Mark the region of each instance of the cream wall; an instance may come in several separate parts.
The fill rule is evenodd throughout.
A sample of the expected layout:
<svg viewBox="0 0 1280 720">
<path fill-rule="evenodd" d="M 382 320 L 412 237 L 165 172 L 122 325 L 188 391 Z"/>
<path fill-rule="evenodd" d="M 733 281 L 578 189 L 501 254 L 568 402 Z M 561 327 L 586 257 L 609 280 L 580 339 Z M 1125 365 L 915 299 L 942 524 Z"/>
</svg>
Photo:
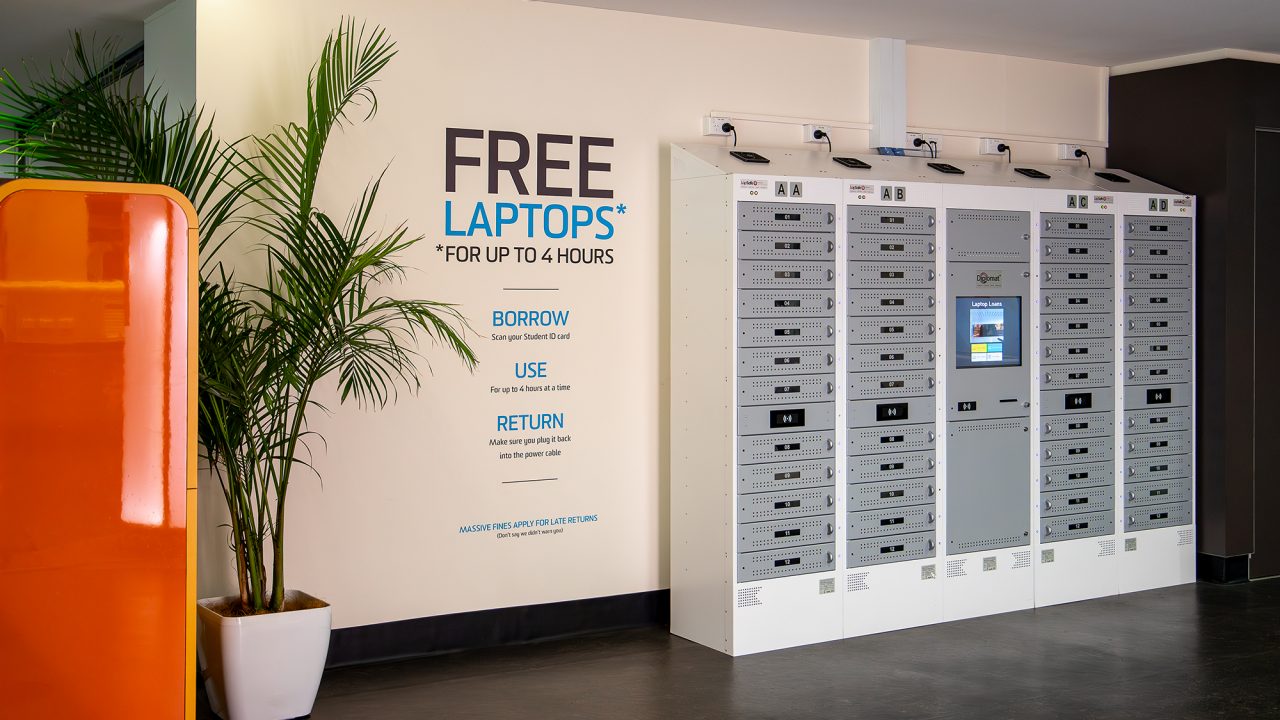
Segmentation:
<svg viewBox="0 0 1280 720">
<path fill-rule="evenodd" d="M 472 610 L 652 590 L 667 585 L 666 454 L 660 423 L 666 375 L 664 273 L 669 254 L 664 203 L 668 144 L 700 142 L 700 117 L 713 110 L 734 114 L 743 145 L 799 147 L 800 128 L 785 119 L 829 122 L 836 149 L 862 152 L 867 143 L 867 42 L 514 0 L 272 0 L 199 0 L 197 27 L 197 100 L 215 111 L 222 136 L 240 137 L 301 116 L 306 73 L 328 32 L 345 12 L 389 28 L 401 51 L 378 85 L 380 113 L 373 121 L 334 136 L 319 200 L 342 212 L 350 198 L 390 161 L 380 211 L 389 223 L 403 219 L 429 239 L 407 259 L 416 268 L 406 292 L 459 303 L 472 319 L 483 368 L 472 377 L 439 352 L 429 353 L 435 370 L 420 394 L 376 415 L 343 406 L 314 422 L 330 443 L 316 447 L 323 484 L 302 478 L 290 492 L 288 583 L 330 600 L 337 627 Z M 585 337 L 559 360 L 583 391 L 568 401 L 583 424 L 572 456 L 562 466 L 569 481 L 551 489 L 501 487 L 472 436 L 487 424 L 493 368 L 510 358 L 489 340 L 486 313 L 494 306 L 492 269 L 444 266 L 432 248 L 442 228 L 444 127 L 613 136 L 611 184 L 631 209 L 617 239 L 618 265 L 570 277 Z M 960 137 L 944 140 L 944 156 L 973 155 L 981 132 L 1098 142 L 1105 137 L 1105 69 L 912 47 L 909 54 L 908 124 L 957 131 Z M 457 535 L 461 520 L 486 513 L 561 512 L 574 503 L 601 513 L 601 521 L 551 543 L 514 549 L 499 542 Z M 201 593 L 208 596 L 232 591 L 218 491 L 207 481 L 201 490 Z M 1019 157 L 1051 159 L 1054 146 L 1033 139 L 1014 143 Z M 539 269 L 536 281 L 559 282 Z"/>
</svg>

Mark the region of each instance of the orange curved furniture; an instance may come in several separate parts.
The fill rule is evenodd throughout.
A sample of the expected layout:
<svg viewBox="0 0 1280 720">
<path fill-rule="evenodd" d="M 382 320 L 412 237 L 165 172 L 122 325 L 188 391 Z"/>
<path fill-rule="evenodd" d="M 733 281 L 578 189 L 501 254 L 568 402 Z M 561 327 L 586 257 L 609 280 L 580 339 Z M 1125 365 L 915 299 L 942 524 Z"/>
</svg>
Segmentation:
<svg viewBox="0 0 1280 720">
<path fill-rule="evenodd" d="M 0 718 L 194 719 L 195 563 L 196 218 L 189 202 L 173 190 L 157 186 L 22 180 L 0 184 Z"/>
</svg>

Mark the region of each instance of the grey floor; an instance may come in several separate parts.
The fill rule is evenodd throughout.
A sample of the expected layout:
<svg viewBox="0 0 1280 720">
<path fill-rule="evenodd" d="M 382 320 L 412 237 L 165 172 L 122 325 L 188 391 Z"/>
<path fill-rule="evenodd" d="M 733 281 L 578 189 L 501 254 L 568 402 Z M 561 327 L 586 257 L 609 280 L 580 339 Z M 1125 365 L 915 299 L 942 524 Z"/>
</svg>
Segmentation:
<svg viewBox="0 0 1280 720">
<path fill-rule="evenodd" d="M 653 628 L 328 671 L 312 718 L 368 718 L 555 718 L 912 718 L 1113 718 L 1131 720 L 1198 718 L 1280 718 L 1280 580 L 1232 586 L 1199 584 L 953 623 L 733 659 Z"/>
</svg>

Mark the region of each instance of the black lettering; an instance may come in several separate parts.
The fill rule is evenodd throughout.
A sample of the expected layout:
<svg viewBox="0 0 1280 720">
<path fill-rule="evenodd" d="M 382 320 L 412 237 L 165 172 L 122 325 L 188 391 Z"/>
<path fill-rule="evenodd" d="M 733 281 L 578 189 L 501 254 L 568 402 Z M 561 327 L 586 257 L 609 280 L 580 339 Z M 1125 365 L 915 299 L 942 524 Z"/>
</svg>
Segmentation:
<svg viewBox="0 0 1280 720">
<path fill-rule="evenodd" d="M 584 136 L 580 137 L 579 165 L 579 196 L 585 198 L 613 198 L 615 193 L 610 189 L 598 189 L 590 187 L 589 173 L 593 171 L 604 172 L 611 172 L 611 164 L 606 162 L 591 162 L 590 157 L 590 148 L 595 147 L 613 147 L 615 141 L 611 138 Z"/>
<path fill-rule="evenodd" d="M 569 188 L 547 185 L 547 170 L 552 169 L 561 170 L 570 168 L 570 162 L 566 160 L 554 160 L 547 157 L 547 149 L 550 144 L 572 144 L 573 140 L 572 136 L 556 134 L 548 134 L 538 133 L 537 138 L 538 161 L 537 168 L 537 191 L 539 195 L 552 196 L 570 196 L 573 191 Z"/>
<path fill-rule="evenodd" d="M 445 128 L 446 137 L 445 192 L 455 192 L 456 186 L 456 172 L 457 166 L 469 166 L 480 167 L 481 159 L 475 156 L 458 156 L 456 147 L 458 138 L 483 139 L 484 133 L 481 129 Z"/>
<path fill-rule="evenodd" d="M 527 188 L 520 172 L 529 162 L 529 145 L 526 137 L 521 132 L 489 131 L 488 152 L 489 156 L 488 169 L 488 194 L 495 194 L 499 193 L 498 180 L 500 172 L 505 171 L 509 173 L 518 193 L 522 195 L 529 195 Z M 501 160 L 500 145 L 503 141 L 515 143 L 518 149 L 518 156 L 513 160 Z"/>
</svg>

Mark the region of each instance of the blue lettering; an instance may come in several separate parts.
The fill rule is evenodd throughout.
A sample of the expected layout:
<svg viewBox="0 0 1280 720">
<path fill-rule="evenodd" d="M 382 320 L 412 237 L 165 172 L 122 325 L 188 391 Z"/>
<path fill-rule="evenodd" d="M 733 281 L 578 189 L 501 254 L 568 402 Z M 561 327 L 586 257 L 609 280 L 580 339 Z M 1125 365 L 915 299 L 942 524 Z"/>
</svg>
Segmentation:
<svg viewBox="0 0 1280 720">
<path fill-rule="evenodd" d="M 593 218 L 592 207 L 583 205 L 574 205 L 572 209 L 572 236 L 574 239 L 578 238 L 579 230 L 590 226 Z"/>
<path fill-rule="evenodd" d="M 540 361 L 538 362 L 518 362 L 515 366 L 515 376 L 518 378 L 547 378 L 546 361 Z"/>
<path fill-rule="evenodd" d="M 613 237 L 615 231 L 613 223 L 605 217 L 606 213 L 614 213 L 614 206 L 602 206 L 597 208 L 596 213 L 596 218 L 598 222 L 605 226 L 607 230 L 604 234 L 596 233 L 595 238 L 599 240 L 607 240 Z"/>
<path fill-rule="evenodd" d="M 445 202 L 445 232 L 446 236 L 465 236 L 467 233 L 461 230 L 454 230 L 451 225 L 452 203 L 451 199 Z"/>
<path fill-rule="evenodd" d="M 565 427 L 564 413 L 555 413 L 523 414 L 497 415 L 497 431 L 513 432 L 518 431 L 532 431 L 548 429 L 561 429 Z"/>
<path fill-rule="evenodd" d="M 496 235 L 501 238 L 504 225 L 512 225 L 518 220 L 518 210 L 516 205 L 511 203 L 502 202 L 496 204 Z M 505 214 L 504 211 L 509 211 L 509 215 Z"/>
<path fill-rule="evenodd" d="M 563 238 L 569 233 L 569 211 L 565 206 L 558 204 L 553 204 L 545 207 L 544 212 L 544 216 L 543 229 L 546 237 L 555 239 Z M 559 231 L 552 231 L 552 213 L 556 211 L 559 215 Z"/>
<path fill-rule="evenodd" d="M 493 237 L 493 232 L 489 225 L 489 221 L 485 210 L 485 206 L 483 202 L 477 202 L 474 211 L 470 227 L 466 233 L 470 236 L 475 236 L 477 229 L 483 229 L 485 236 Z"/>
<path fill-rule="evenodd" d="M 535 211 L 542 208 L 542 204 L 538 203 L 520 203 L 518 207 L 527 212 L 527 235 L 531 238 L 535 236 Z"/>
</svg>

